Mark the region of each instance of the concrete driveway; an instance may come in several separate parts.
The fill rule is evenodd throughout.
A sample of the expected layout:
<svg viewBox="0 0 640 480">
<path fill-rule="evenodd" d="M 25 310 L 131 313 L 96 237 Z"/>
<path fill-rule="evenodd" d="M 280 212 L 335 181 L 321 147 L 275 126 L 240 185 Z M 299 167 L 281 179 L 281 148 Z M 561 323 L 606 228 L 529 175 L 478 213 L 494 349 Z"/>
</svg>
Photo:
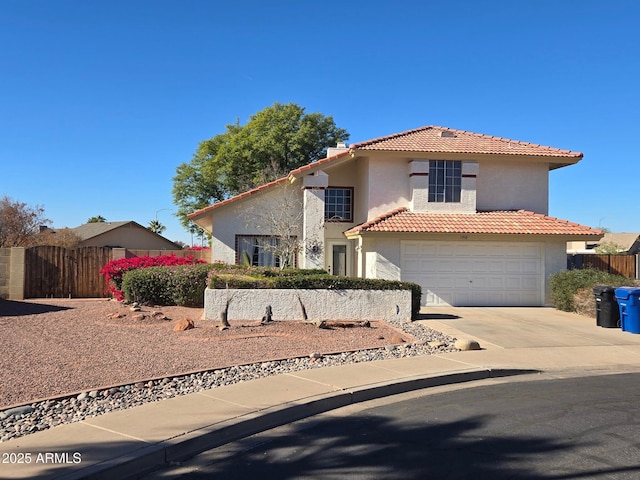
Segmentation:
<svg viewBox="0 0 640 480">
<path fill-rule="evenodd" d="M 579 369 L 599 371 L 640 371 L 640 335 L 622 331 L 618 328 L 607 328 L 597 327 L 595 319 L 550 308 L 532 307 L 422 307 L 420 322 L 434 329 L 458 338 L 476 339 L 482 347 L 482 351 L 468 352 L 458 358 L 476 364 L 480 363 L 489 368 L 502 368 L 506 366 L 550 370 L 570 370 Z"/>
</svg>

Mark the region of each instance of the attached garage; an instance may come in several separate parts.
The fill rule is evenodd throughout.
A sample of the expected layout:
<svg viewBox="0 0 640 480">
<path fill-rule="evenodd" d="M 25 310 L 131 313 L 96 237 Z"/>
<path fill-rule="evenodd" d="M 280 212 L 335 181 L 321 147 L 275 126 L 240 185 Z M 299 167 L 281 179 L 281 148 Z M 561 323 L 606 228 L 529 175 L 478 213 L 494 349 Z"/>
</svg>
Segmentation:
<svg viewBox="0 0 640 480">
<path fill-rule="evenodd" d="M 423 290 L 422 304 L 428 306 L 539 306 L 544 304 L 544 244 L 532 242 L 430 241 L 402 241 L 401 246 L 401 276 L 402 280 L 418 283 Z"/>
<path fill-rule="evenodd" d="M 357 240 L 358 276 L 410 281 L 422 286 L 422 306 L 542 306 L 550 304 L 551 296 L 549 277 L 555 273 L 566 269 L 566 242 L 575 238 L 592 238 L 600 233 L 588 227 L 528 211 L 491 211 L 466 214 L 415 213 L 402 207 L 344 232 L 348 238 Z"/>
</svg>

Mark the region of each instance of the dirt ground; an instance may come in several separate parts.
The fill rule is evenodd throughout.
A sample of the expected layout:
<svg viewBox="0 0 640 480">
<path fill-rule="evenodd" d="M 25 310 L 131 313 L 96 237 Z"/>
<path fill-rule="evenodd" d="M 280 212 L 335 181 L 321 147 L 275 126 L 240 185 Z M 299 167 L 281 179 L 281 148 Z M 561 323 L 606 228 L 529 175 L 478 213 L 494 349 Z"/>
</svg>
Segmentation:
<svg viewBox="0 0 640 480">
<path fill-rule="evenodd" d="M 0 408 L 44 398 L 108 386 L 208 369 L 280 359 L 307 356 L 313 353 L 325 354 L 381 347 L 402 341 L 411 342 L 414 338 L 381 321 L 372 321 L 370 327 L 322 329 L 301 321 L 275 321 L 262 326 L 259 319 L 248 321 L 230 321 L 231 328 L 221 331 L 216 322 L 201 320 L 203 309 L 182 307 L 144 307 L 138 312 L 131 311 L 130 306 L 106 299 L 42 299 L 25 301 L 0 300 L 0 337 L 2 341 Z M 193 320 L 195 328 L 175 333 L 173 327 L 183 317 Z"/>
</svg>

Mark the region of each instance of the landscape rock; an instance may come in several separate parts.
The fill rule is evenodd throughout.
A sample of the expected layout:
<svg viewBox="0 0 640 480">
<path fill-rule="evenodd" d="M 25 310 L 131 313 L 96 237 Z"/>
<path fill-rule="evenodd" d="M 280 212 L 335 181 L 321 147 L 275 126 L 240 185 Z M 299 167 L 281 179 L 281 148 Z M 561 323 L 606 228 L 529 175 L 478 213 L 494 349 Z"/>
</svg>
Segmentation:
<svg viewBox="0 0 640 480">
<path fill-rule="evenodd" d="M 122 410 L 169 398 L 244 381 L 308 369 L 398 358 L 456 351 L 453 338 L 418 324 L 391 322 L 395 327 L 416 339 L 418 343 L 406 344 L 401 346 L 391 345 L 381 348 L 322 355 L 311 350 L 308 356 L 262 362 L 256 364 L 240 365 L 199 372 L 157 380 L 145 380 L 107 390 L 108 397 L 104 398 L 104 390 L 96 390 L 81 393 L 73 398 L 52 399 L 38 402 L 28 405 L 33 411 L 19 415 L 6 416 L 7 411 L 0 412 L 0 418 L 5 417 L 0 424 L 0 443 L 63 424 L 76 422 L 112 411 Z M 443 345 L 436 348 L 426 344 L 439 342 Z"/>
<path fill-rule="evenodd" d="M 476 350 L 480 350 L 481 348 L 478 342 L 474 340 L 468 339 L 457 339 L 454 345 L 458 350 L 465 351 Z"/>
<path fill-rule="evenodd" d="M 13 408 L 6 410 L 2 413 L 8 417 L 12 415 L 18 416 L 19 415 L 24 415 L 33 412 L 34 408 L 28 405 L 26 406 L 21 406 Z"/>
<path fill-rule="evenodd" d="M 174 332 L 184 331 L 195 328 L 194 322 L 191 319 L 187 318 L 181 318 L 176 324 L 173 329 Z"/>
<path fill-rule="evenodd" d="M 145 320 L 146 316 L 145 314 L 137 314 L 133 316 L 132 315 L 132 320 L 137 321 Z"/>
</svg>

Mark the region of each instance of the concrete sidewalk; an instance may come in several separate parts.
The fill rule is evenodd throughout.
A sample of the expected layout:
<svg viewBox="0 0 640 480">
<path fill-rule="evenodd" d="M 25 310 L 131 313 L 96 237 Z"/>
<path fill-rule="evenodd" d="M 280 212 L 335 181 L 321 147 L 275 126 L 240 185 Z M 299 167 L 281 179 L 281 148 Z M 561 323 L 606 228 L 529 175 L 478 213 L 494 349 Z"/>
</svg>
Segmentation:
<svg viewBox="0 0 640 480">
<path fill-rule="evenodd" d="M 565 375 L 583 375 L 640 371 L 640 335 L 597 327 L 595 320 L 546 308 L 429 308 L 419 321 L 434 329 L 458 338 L 468 338 L 478 340 L 483 350 L 398 359 L 309 370 L 276 376 L 213 389 L 111 413 L 79 422 L 60 426 L 0 444 L 0 478 L 125 478 L 259 432 L 329 410 L 372 399 L 423 388 L 537 371 Z"/>
</svg>

